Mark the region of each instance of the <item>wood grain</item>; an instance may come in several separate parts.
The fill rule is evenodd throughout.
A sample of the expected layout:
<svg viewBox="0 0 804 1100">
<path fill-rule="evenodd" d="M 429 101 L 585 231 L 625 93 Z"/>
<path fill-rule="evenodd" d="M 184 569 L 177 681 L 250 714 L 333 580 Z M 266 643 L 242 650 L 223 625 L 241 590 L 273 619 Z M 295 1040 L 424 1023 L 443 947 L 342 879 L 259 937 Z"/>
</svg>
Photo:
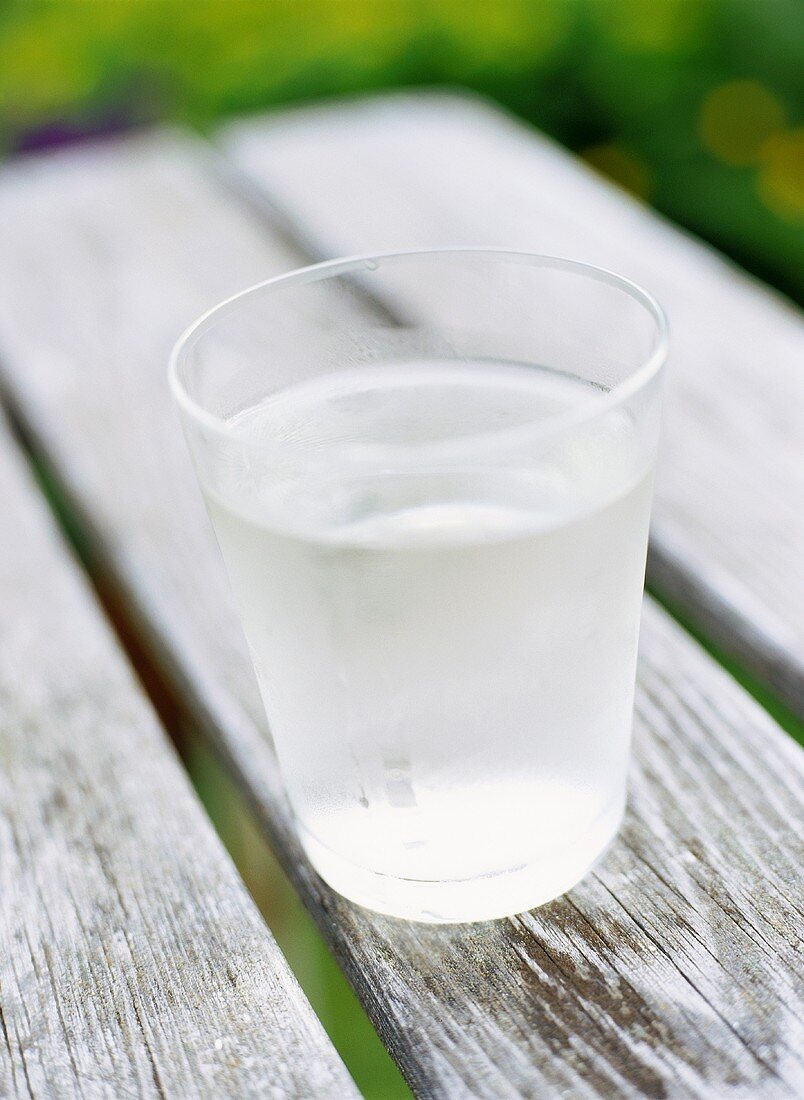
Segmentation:
<svg viewBox="0 0 804 1100">
<path fill-rule="evenodd" d="M 0 545 L 0 1095 L 4 1097 L 263 1097 L 358 1096 L 357 1092 L 224 851 L 101 616 L 88 587 L 55 530 L 47 510 L 0 420 L 0 497 L 4 505 Z"/>
<path fill-rule="evenodd" d="M 563 150 L 482 101 L 453 96 L 397 95 L 350 104 L 299 110 L 230 125 L 220 137 L 224 148 L 253 188 L 257 186 L 319 257 L 435 245 L 495 245 L 570 256 L 622 272 L 653 291 L 669 312 L 672 340 L 649 579 L 657 592 L 722 649 L 749 669 L 804 717 L 804 437 L 804 326 L 800 312 L 591 172 Z"/>
<path fill-rule="evenodd" d="M 372 915 L 333 895 L 311 870 L 296 842 L 227 585 L 167 394 L 164 365 L 174 336 L 193 315 L 234 289 L 299 261 L 282 236 L 220 183 L 202 146 L 170 134 L 19 164 L 0 177 L 0 352 L 9 396 L 38 450 L 51 466 L 92 544 L 96 567 L 119 588 L 136 630 L 166 682 L 214 743 L 249 797 L 283 862 L 392 1053 L 419 1095 L 429 1097 L 793 1097 L 804 1089 L 800 963 L 802 898 L 800 893 L 802 753 L 749 697 L 649 601 L 644 619 L 631 799 L 625 829 L 597 871 L 562 900 L 516 919 L 473 926 L 429 927 Z"/>
</svg>

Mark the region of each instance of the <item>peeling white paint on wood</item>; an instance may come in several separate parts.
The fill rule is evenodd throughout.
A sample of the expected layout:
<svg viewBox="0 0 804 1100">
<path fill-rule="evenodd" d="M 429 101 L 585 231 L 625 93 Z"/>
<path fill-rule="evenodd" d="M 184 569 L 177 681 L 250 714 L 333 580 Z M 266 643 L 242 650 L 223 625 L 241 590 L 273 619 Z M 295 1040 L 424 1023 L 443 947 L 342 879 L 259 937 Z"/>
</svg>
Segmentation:
<svg viewBox="0 0 804 1100">
<path fill-rule="evenodd" d="M 0 1097 L 266 1097 L 305 1100 L 312 1096 L 357 1097 L 357 1091 L 223 850 L 149 706 L 141 694 L 81 572 L 58 535 L 44 501 L 0 421 L 0 496 L 3 512 L 0 561 Z"/>
</svg>

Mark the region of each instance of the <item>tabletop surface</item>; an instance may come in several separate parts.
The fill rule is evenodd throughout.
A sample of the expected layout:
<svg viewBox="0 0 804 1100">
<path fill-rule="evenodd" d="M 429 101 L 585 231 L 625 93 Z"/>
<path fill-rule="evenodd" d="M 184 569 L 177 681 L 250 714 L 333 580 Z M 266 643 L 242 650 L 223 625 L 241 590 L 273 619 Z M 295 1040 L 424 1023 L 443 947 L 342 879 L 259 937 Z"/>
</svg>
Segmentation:
<svg viewBox="0 0 804 1100">
<path fill-rule="evenodd" d="M 149 673 L 203 737 L 209 737 L 245 791 L 278 855 L 372 1019 L 417 1094 L 425 1096 L 797 1096 L 804 1090 L 801 965 L 802 750 L 654 598 L 645 598 L 628 816 L 618 841 L 591 875 L 562 899 L 509 920 L 454 927 L 411 925 L 364 911 L 336 896 L 313 873 L 296 840 L 223 570 L 167 392 L 165 360 L 178 332 L 198 314 L 241 287 L 329 254 L 443 244 L 493 244 L 569 254 L 619 271 L 647 285 L 665 302 L 674 332 L 664 441 L 649 572 L 650 588 L 717 651 L 725 652 L 794 712 L 802 716 L 802 317 L 785 302 L 587 171 L 535 133 L 472 98 L 402 95 L 239 121 L 224 127 L 211 143 L 173 129 L 102 142 L 10 163 L 0 173 L 0 371 L 3 391 L 27 447 L 56 486 L 69 522 L 86 546 L 87 568 L 113 595 L 126 627 L 148 660 Z M 97 666 L 123 676 L 113 640 L 46 523 L 35 486 L 12 470 L 25 551 L 4 535 L 0 547 L 11 625 L 3 621 L 3 686 L 13 715 L 36 715 L 37 742 L 0 732 L 19 776 L 18 788 L 41 781 L 42 759 L 58 775 L 76 744 L 87 745 L 81 780 L 94 790 L 84 811 L 113 854 L 125 828 L 131 830 L 124 857 L 136 871 L 128 877 L 139 910 L 158 909 L 158 896 L 180 890 L 189 900 L 141 936 L 176 950 L 170 986 L 198 1010 L 175 1018 L 156 1043 L 146 1023 L 127 1047 L 132 1066 L 156 1053 L 157 1072 L 133 1078 L 142 1095 L 156 1094 L 171 1045 L 184 1075 L 167 1078 L 175 1091 L 194 1078 L 223 1095 L 244 1095 L 243 1078 L 215 1076 L 216 1045 L 209 1027 L 223 991 L 182 954 L 177 941 L 192 898 L 224 878 L 237 934 L 219 941 L 220 912 L 199 902 L 200 926 L 186 927 L 204 958 L 232 953 L 242 965 L 232 1012 L 245 982 L 249 999 L 236 1042 L 268 1074 L 276 1057 L 275 1095 L 354 1095 L 353 1086 L 217 845 L 135 684 L 114 688 L 128 702 L 98 723 L 85 716 L 111 706 L 103 692 L 85 689 L 88 702 L 66 733 L 58 677 L 80 685 Z M 99 981 L 81 987 L 92 1012 L 74 1009 L 87 1034 L 108 1035 L 125 973 L 131 1014 L 141 989 L 159 990 L 161 963 L 150 970 L 126 962 L 120 940 L 104 953 L 47 938 L 54 922 L 126 921 L 89 890 L 65 903 L 70 883 L 51 881 L 36 933 L 59 958 L 78 959 Z M 0 1088 L 26 1096 L 24 1067 L 35 1013 L 50 1020 L 39 1066 L 61 1063 L 60 1095 L 79 1095 L 84 1063 L 70 1066 L 74 1027 L 58 1025 L 79 962 L 22 981 L 9 954 L 1 962 L 9 1068 Z M 48 819 L 18 795 L 0 803 L 0 825 L 12 829 L 16 814 L 34 841 L 4 875 L 33 907 L 39 886 L 30 867 L 40 866 L 50 831 L 68 830 L 67 809 Z M 183 846 L 154 862 L 147 818 L 186 828 L 192 849 L 209 853 L 194 877 L 181 869 L 192 861 Z M 92 771 L 109 768 L 127 788 L 109 800 Z M 149 767 L 129 735 L 112 737 L 114 727 L 144 729 Z M 108 1060 L 107 1080 L 126 1083 L 125 1058 Z M 6 942 L 18 942 L 17 917 L 0 918 Z M 206 1043 L 210 1063 L 185 1053 Z M 157 995 L 141 1003 L 164 1020 Z"/>
</svg>

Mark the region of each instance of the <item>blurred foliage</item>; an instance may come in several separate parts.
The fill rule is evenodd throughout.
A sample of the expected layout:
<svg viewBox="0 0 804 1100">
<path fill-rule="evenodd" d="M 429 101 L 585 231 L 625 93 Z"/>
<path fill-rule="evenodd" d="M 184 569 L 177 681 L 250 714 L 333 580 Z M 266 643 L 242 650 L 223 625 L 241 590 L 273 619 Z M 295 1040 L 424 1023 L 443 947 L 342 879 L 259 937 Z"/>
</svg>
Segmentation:
<svg viewBox="0 0 804 1100">
<path fill-rule="evenodd" d="M 7 151 L 38 147 L 82 135 L 167 118 L 207 127 L 223 115 L 323 96 L 362 92 L 387 86 L 449 83 L 468 86 L 490 95 L 585 156 L 592 164 L 682 224 L 709 239 L 753 271 L 795 295 L 804 296 L 804 3 L 800 0 L 117 0 L 45 2 L 8 0 L 0 10 L 0 139 Z"/>
</svg>

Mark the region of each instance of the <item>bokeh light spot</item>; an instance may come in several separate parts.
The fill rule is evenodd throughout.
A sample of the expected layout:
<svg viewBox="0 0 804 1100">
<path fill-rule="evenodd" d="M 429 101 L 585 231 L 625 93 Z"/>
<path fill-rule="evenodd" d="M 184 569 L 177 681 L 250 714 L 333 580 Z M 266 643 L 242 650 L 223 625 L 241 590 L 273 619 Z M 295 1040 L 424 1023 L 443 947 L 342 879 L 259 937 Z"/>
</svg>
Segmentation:
<svg viewBox="0 0 804 1100">
<path fill-rule="evenodd" d="M 466 59 L 473 59 L 485 66 L 500 65 L 507 67 L 523 64 L 532 65 L 549 55 L 564 38 L 574 17 L 572 6 L 550 0 L 494 0 L 429 0 L 425 7 L 430 17 Z"/>
<path fill-rule="evenodd" d="M 746 166 L 758 163 L 761 151 L 768 139 L 783 126 L 785 113 L 783 105 L 770 89 L 754 80 L 740 80 L 723 84 L 712 91 L 703 102 L 699 123 L 699 131 L 702 144 L 712 154 L 731 166 Z"/>
<path fill-rule="evenodd" d="M 589 13 L 596 21 L 605 35 L 623 51 L 631 53 L 668 54 L 693 49 L 700 41 L 704 22 L 708 16 L 707 5 L 696 0 L 597 0 L 587 6 Z"/>
<path fill-rule="evenodd" d="M 761 199 L 768 208 L 781 217 L 790 221 L 804 223 L 804 126 L 774 135 L 764 143 L 761 152 L 762 163 L 757 180 L 757 188 Z"/>
</svg>

